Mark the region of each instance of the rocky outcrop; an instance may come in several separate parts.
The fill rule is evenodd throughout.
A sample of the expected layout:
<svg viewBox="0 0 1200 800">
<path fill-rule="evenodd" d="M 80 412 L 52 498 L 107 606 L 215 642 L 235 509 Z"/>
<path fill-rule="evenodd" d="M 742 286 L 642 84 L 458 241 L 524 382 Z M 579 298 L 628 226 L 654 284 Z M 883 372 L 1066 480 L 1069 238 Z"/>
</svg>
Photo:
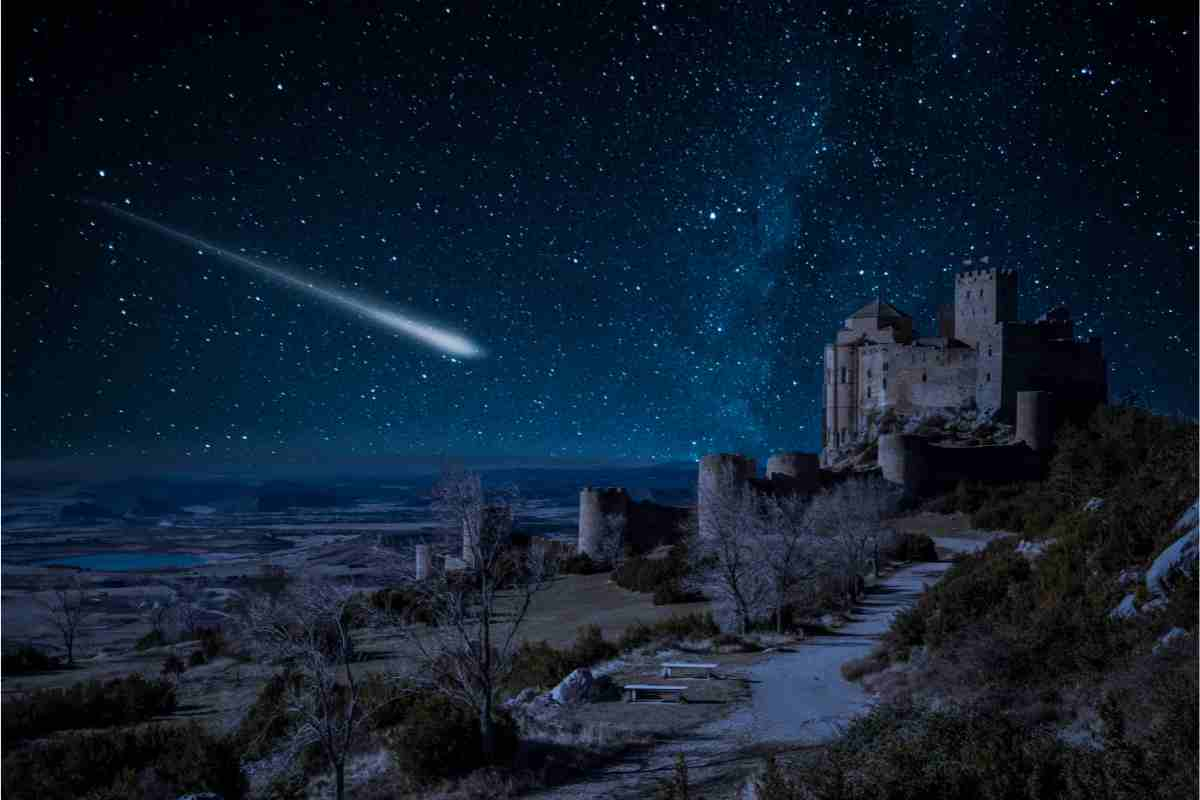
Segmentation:
<svg viewBox="0 0 1200 800">
<path fill-rule="evenodd" d="M 1167 581 L 1172 571 L 1177 569 L 1190 575 L 1194 574 L 1200 555 L 1200 500 L 1183 514 L 1175 527 L 1175 531 L 1183 531 L 1183 534 L 1156 558 L 1146 574 L 1145 580 L 1147 588 L 1154 597 L 1164 597 L 1169 591 Z"/>
<path fill-rule="evenodd" d="M 594 679 L 590 670 L 586 668 L 581 668 L 575 670 L 564 678 L 550 693 L 551 698 L 556 702 L 562 705 L 576 705 L 587 701 L 593 687 Z"/>
</svg>

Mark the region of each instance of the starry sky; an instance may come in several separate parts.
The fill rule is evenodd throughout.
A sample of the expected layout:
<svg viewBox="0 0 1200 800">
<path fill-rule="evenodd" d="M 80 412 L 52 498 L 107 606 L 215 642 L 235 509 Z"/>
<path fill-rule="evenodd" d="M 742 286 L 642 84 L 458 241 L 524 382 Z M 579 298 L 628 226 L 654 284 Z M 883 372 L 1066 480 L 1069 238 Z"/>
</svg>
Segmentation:
<svg viewBox="0 0 1200 800">
<path fill-rule="evenodd" d="M 3 91 L 3 453 L 5 461 L 105 458 L 148 463 L 256 463 L 430 454 L 655 461 L 691 459 L 708 452 L 819 448 L 821 350 L 846 316 L 878 294 L 909 313 L 925 332 L 966 259 L 1021 271 L 1021 317 L 1032 318 L 1059 301 L 1073 308 L 1078 334 L 1104 336 L 1113 399 L 1134 392 L 1155 409 L 1197 414 L 1197 17 L 1142 14 L 1133 3 L 967 3 L 597 3 L 490 6 L 411 2 L 372 12 L 307 4 L 248 13 L 249 4 L 185 3 L 49 11 L 49 3 L 6 8 Z M 106 202 L 320 283 L 431 319 L 480 343 L 486 358 L 456 359 L 95 206 Z"/>
</svg>

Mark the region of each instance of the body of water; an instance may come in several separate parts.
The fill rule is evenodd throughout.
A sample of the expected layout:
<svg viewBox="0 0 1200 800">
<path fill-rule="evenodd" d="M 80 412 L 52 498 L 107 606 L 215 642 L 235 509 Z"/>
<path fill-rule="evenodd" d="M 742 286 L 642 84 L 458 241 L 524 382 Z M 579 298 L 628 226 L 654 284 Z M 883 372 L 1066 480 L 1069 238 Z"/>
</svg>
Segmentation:
<svg viewBox="0 0 1200 800">
<path fill-rule="evenodd" d="M 39 566 L 70 566 L 99 571 L 129 571 L 192 567 L 205 563 L 204 559 L 193 555 L 169 553 L 119 552 L 99 553 L 55 559 L 39 562 Z"/>
</svg>

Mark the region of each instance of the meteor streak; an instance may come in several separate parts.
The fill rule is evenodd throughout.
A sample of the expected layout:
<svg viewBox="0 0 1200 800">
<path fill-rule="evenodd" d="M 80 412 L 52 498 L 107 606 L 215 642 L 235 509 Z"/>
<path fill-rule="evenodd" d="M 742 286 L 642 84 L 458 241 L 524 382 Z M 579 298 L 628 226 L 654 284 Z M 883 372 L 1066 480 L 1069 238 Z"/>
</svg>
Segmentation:
<svg viewBox="0 0 1200 800">
<path fill-rule="evenodd" d="M 388 329 L 408 336 L 449 355 L 465 358 L 477 358 L 486 355 L 482 349 L 466 337 L 387 308 L 381 305 L 357 298 L 341 291 L 317 285 L 306 279 L 179 231 L 160 223 L 106 203 L 95 203 L 107 211 L 136 224 L 203 251 L 210 251 L 247 270 L 269 277 L 306 293 L 333 306 L 359 315 Z"/>
</svg>

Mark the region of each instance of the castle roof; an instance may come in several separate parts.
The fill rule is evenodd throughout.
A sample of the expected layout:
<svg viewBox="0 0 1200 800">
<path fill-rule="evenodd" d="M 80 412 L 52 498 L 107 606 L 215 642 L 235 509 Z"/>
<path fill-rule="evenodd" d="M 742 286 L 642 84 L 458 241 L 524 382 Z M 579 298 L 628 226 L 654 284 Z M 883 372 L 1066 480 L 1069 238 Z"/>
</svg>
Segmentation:
<svg viewBox="0 0 1200 800">
<path fill-rule="evenodd" d="M 876 318 L 881 319 L 893 319 L 910 318 L 908 315 L 889 304 L 880 300 L 877 300 L 867 304 L 851 315 L 850 319 Z"/>
</svg>

